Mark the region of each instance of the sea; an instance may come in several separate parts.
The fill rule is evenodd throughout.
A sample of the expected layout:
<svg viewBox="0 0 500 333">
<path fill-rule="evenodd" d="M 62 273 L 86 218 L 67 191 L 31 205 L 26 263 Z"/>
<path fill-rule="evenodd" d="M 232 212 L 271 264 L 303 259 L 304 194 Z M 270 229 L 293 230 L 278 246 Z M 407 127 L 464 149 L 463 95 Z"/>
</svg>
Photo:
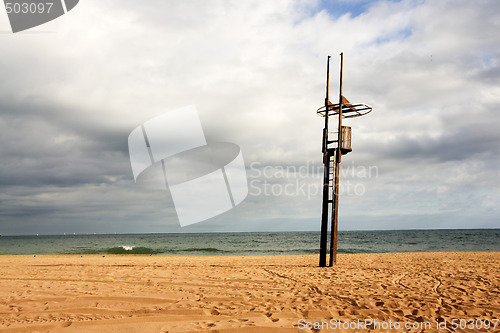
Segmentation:
<svg viewBox="0 0 500 333">
<path fill-rule="evenodd" d="M 24 255 L 29 254 L 144 254 L 165 255 L 169 254 L 186 255 L 276 255 L 315 254 L 319 253 L 320 232 L 247 232 L 240 233 L 124 234 L 60 235 L 0 236 L 0 254 Z M 438 230 L 340 231 L 338 235 L 338 253 L 381 253 L 404 252 L 443 252 L 466 251 L 500 251 L 500 229 L 487 229 L 445 230 Z"/>
</svg>

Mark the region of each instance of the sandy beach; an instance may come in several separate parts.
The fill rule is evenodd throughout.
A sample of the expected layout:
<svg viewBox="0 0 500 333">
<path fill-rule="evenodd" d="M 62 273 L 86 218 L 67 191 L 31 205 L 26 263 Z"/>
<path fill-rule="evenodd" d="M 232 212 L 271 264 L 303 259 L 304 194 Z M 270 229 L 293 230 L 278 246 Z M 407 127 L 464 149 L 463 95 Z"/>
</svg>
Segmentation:
<svg viewBox="0 0 500 333">
<path fill-rule="evenodd" d="M 500 319 L 500 252 L 465 252 L 461 253 L 421 253 L 349 254 L 339 255 L 337 267 L 331 268 L 318 268 L 318 255 L 276 256 L 152 256 L 74 255 L 0 256 L 0 332 L 296 332 L 373 332 L 377 331 L 414 332 L 500 332 L 500 323 L 495 326 L 495 319 Z"/>
</svg>

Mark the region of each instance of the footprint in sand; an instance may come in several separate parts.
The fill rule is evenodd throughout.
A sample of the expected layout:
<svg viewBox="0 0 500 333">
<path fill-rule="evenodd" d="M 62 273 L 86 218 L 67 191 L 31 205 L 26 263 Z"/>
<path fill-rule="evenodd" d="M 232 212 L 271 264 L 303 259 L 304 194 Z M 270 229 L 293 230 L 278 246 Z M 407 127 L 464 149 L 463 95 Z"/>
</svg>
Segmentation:
<svg viewBox="0 0 500 333">
<path fill-rule="evenodd" d="M 53 326 L 59 328 L 64 328 L 68 327 L 72 325 L 72 321 L 63 321 L 65 322 L 58 323 L 55 325 Z"/>
</svg>

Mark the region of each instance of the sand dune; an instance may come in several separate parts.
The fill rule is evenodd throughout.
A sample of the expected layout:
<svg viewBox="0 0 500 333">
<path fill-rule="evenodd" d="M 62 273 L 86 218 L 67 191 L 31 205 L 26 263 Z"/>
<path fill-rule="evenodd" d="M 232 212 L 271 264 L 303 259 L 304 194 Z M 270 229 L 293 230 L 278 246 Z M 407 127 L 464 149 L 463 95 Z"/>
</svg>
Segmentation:
<svg viewBox="0 0 500 333">
<path fill-rule="evenodd" d="M 420 253 L 340 255 L 336 268 L 318 268 L 316 255 L 299 256 L 104 256 L 98 255 L 86 256 L 0 256 L 0 332 L 265 332 L 377 332 L 381 331 L 406 332 L 500 332 L 500 323 L 493 329 L 494 319 L 500 319 L 500 253 L 491 253 Z M 469 327 L 459 327 L 460 320 L 475 320 Z M 413 325 L 409 329 L 395 328 L 394 323 Z M 477 329 L 476 325 L 488 323 L 492 321 L 489 329 Z"/>
</svg>

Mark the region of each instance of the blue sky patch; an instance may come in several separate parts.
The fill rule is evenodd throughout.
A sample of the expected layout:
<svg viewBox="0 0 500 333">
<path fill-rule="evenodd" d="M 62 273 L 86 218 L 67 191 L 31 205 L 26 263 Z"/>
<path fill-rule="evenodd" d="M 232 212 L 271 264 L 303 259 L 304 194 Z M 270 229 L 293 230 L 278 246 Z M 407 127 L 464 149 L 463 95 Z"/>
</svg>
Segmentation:
<svg viewBox="0 0 500 333">
<path fill-rule="evenodd" d="M 320 0 L 318 8 L 318 11 L 325 10 L 333 17 L 339 17 L 346 14 L 350 14 L 352 17 L 356 17 L 366 12 L 372 5 L 376 3 L 381 2 L 380 0 Z M 389 2 L 399 2 L 399 0 L 389 0 Z"/>
</svg>

